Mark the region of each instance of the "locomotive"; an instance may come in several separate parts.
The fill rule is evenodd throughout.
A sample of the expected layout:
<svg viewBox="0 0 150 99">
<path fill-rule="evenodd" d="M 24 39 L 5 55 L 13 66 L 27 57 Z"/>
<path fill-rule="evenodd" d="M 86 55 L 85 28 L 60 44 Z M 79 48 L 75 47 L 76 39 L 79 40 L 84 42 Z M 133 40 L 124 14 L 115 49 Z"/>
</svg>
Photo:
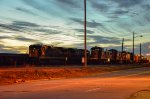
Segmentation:
<svg viewBox="0 0 150 99">
<path fill-rule="evenodd" d="M 57 47 L 45 45 L 30 45 L 29 47 L 29 51 L 30 63 L 33 64 L 46 65 L 51 64 L 55 65 L 62 64 L 80 64 L 83 62 L 81 61 L 83 56 L 84 56 L 84 51 L 83 49 L 69 48 Z M 89 51 L 87 51 L 87 56 L 89 56 Z"/>
<path fill-rule="evenodd" d="M 104 49 L 100 47 L 92 47 L 91 49 L 91 53 L 90 62 L 93 63 L 114 63 L 112 64 L 117 63 L 131 63 L 132 53 L 126 52 L 125 51 L 121 52 L 118 51 L 114 49 L 106 50 L 104 52 Z"/>
</svg>

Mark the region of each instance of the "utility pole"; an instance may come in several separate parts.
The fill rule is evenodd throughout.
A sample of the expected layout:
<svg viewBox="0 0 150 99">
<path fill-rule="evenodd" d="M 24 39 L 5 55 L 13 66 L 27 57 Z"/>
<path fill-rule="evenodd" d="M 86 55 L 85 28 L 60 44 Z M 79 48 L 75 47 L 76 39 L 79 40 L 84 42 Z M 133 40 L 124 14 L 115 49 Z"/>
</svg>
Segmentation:
<svg viewBox="0 0 150 99">
<path fill-rule="evenodd" d="M 86 0 L 84 0 L 84 66 L 87 67 L 87 50 L 86 37 L 86 24 L 87 26 L 86 22 L 87 18 L 86 17 Z"/>
<path fill-rule="evenodd" d="M 134 35 L 134 31 L 133 33 L 133 54 L 132 61 L 134 64 L 134 37 L 135 39 Z"/>
<path fill-rule="evenodd" d="M 124 49 L 124 37 L 122 40 L 122 53 Z"/>
<path fill-rule="evenodd" d="M 135 33 L 133 31 L 133 64 L 134 62 L 134 41 L 136 37 L 143 37 L 143 35 L 141 35 L 135 36 Z M 141 42 L 140 44 L 140 54 L 141 52 Z M 140 55 L 140 57 L 141 57 L 141 56 Z"/>
</svg>

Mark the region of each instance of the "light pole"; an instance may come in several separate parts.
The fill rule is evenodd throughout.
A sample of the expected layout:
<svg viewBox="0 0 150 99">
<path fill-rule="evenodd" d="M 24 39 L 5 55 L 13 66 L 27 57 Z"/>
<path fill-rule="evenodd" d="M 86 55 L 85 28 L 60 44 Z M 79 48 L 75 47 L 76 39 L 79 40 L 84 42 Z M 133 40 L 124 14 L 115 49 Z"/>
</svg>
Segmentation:
<svg viewBox="0 0 150 99">
<path fill-rule="evenodd" d="M 134 41 L 136 37 L 143 37 L 143 35 L 141 35 L 135 36 L 135 33 L 133 31 L 133 55 L 132 60 L 134 64 Z"/>
<path fill-rule="evenodd" d="M 121 57 L 121 64 L 123 61 L 123 57 L 124 45 L 124 37 L 122 40 L 122 44 Z"/>
<path fill-rule="evenodd" d="M 87 51 L 86 38 L 86 19 L 87 21 L 86 14 L 86 0 L 84 0 L 84 66 L 87 67 Z"/>
<path fill-rule="evenodd" d="M 142 56 L 141 53 L 142 55 L 141 43 L 140 44 L 140 63 L 141 61 Z"/>
</svg>

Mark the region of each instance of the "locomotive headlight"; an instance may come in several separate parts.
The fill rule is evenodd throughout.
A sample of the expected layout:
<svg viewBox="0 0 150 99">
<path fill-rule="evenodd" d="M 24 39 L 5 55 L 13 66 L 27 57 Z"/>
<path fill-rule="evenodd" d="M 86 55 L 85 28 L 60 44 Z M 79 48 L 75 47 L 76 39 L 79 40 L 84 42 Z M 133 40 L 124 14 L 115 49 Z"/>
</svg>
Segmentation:
<svg viewBox="0 0 150 99">
<path fill-rule="evenodd" d="M 110 62 L 110 58 L 108 58 L 108 62 Z"/>
</svg>

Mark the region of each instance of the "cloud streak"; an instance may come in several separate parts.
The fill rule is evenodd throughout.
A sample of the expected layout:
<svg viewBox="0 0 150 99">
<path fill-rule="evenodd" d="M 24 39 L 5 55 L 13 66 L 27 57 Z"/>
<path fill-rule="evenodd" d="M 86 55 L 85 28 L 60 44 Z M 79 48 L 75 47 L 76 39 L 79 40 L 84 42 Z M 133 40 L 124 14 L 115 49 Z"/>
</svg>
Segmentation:
<svg viewBox="0 0 150 99">
<path fill-rule="evenodd" d="M 15 9 L 21 12 L 25 12 L 23 13 L 34 15 L 34 16 L 39 15 L 27 9 L 19 7 L 18 7 Z"/>
<path fill-rule="evenodd" d="M 87 21 L 87 27 L 94 28 L 96 28 L 100 26 L 104 26 L 103 25 L 102 23 L 99 23 L 94 20 L 92 21 Z M 70 20 L 79 24 L 82 25 L 84 24 L 84 21 L 80 19 L 76 18 L 70 18 Z"/>
<path fill-rule="evenodd" d="M 110 0 L 116 3 L 116 5 L 117 3 L 119 7 L 123 7 L 126 8 L 130 7 L 141 4 L 143 1 L 141 0 Z"/>
<path fill-rule="evenodd" d="M 78 0 L 56 0 L 57 3 L 61 5 L 63 5 L 63 7 L 64 7 L 68 6 L 72 8 L 72 7 L 75 8 L 80 8 L 79 2 L 76 1 Z M 69 10 L 69 9 L 68 8 L 68 10 Z"/>
</svg>

